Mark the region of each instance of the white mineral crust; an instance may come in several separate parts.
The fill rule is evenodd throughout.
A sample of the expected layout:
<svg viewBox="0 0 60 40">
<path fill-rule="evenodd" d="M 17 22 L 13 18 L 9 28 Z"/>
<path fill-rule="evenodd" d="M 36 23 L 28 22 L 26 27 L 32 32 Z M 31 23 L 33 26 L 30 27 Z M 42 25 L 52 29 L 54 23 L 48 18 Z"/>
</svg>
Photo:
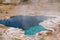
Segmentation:
<svg viewBox="0 0 60 40">
<path fill-rule="evenodd" d="M 55 32 L 59 31 L 60 27 L 59 24 L 60 26 L 60 17 L 56 17 L 56 18 L 46 20 L 43 22 L 38 24 L 41 25 L 46 28 L 46 29 L 51 30 L 54 32 Z"/>
</svg>

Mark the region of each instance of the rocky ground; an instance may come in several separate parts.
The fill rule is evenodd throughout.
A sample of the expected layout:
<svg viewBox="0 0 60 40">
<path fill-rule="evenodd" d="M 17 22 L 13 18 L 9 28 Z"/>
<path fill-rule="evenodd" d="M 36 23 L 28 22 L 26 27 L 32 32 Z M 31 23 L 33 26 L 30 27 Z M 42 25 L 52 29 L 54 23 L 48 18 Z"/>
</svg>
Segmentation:
<svg viewBox="0 0 60 40">
<path fill-rule="evenodd" d="M 4 25 L 0 24 L 0 40 L 60 40 L 60 32 L 59 32 L 56 34 L 54 34 L 51 30 L 45 31 L 40 32 L 34 35 L 29 36 L 24 34 L 24 31 L 21 29 L 10 27 L 8 27 Z"/>
<path fill-rule="evenodd" d="M 37 16 L 37 15 L 40 16 L 40 15 L 54 16 L 54 15 L 56 16 L 57 15 L 57 16 L 60 16 L 60 3 L 59 2 L 51 2 L 47 0 L 44 1 L 44 0 L 42 0 L 40 1 L 40 0 L 32 0 L 27 2 L 27 3 L 22 3 L 16 6 L 11 6 L 11 5 L 8 5 L 8 6 L 2 6 L 0 7 L 1 9 L 9 10 L 7 12 L 4 12 L 0 14 L 0 17 L 2 17 L 0 18 L 1 19 L 1 18 L 10 17 L 10 16 L 23 15 L 25 16 L 25 15 L 29 15 L 29 16 Z M 12 10 L 10 10 L 11 8 Z M 2 7 L 2 8 L 1 7 Z M 6 7 L 6 8 L 5 8 Z"/>
<path fill-rule="evenodd" d="M 9 13 L 9 11 L 13 9 L 14 5 L 8 5 L 0 4 L 0 19 L 6 18 L 8 13 Z"/>
<path fill-rule="evenodd" d="M 31 1 L 27 3 L 22 3 L 18 5 L 14 6 L 10 5 L 0 5 L 0 19 L 10 18 L 8 17 L 13 16 L 19 15 L 28 16 L 28 15 L 31 16 L 38 16 L 42 15 L 46 16 L 44 15 L 51 16 L 55 16 L 53 17 L 58 16 L 60 16 L 60 3 L 56 2 L 52 3 L 45 1 L 47 0 L 43 1 L 38 1 L 40 0 L 36 1 L 38 0 L 33 0 L 31 3 Z M 42 38 L 44 39 L 41 40 L 60 40 L 59 36 L 60 38 L 60 32 L 59 32 L 55 35 L 50 35 L 50 32 L 49 34 L 48 32 L 49 35 L 48 35 Z M 39 37 L 42 37 L 40 36 L 38 37 L 35 37 L 39 39 Z M 21 40 L 19 39 L 13 39 L 16 40 Z M 2 27 L 5 29 L 7 27 Z M 1 38 L 0 36 L 0 40 L 3 40 Z M 10 40 L 9 37 L 8 39 Z M 3 31 L 5 31 L 4 29 Z M 40 35 L 42 34 L 38 34 Z M 0 28 L 1 28 L 1 27 L 0 26 Z M 37 36 L 37 35 L 36 34 L 36 36 Z M 28 37 L 27 36 L 27 38 L 28 38 Z M 4 38 L 4 40 L 5 40 L 5 39 Z M 30 40 L 30 39 L 29 38 L 29 40 Z"/>
</svg>

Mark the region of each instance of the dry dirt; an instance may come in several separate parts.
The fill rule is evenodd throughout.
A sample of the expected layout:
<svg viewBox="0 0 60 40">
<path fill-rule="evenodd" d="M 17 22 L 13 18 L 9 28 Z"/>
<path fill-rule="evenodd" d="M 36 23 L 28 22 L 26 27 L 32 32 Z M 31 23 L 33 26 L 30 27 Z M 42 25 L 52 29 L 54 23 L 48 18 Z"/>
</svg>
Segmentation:
<svg viewBox="0 0 60 40">
<path fill-rule="evenodd" d="M 0 12 L 1 14 L 0 14 L 0 17 L 1 17 L 0 19 L 3 19 L 7 17 L 10 17 L 10 16 L 23 15 L 25 16 L 29 15 L 29 16 L 40 16 L 40 15 L 47 15 L 47 16 L 60 16 L 60 3 L 59 2 L 51 2 L 49 0 L 45 0 L 45 1 L 43 0 L 40 1 L 40 0 L 31 0 L 31 1 L 29 1 L 28 3 L 22 3 L 16 6 L 11 6 L 11 5 L 8 6 L 9 5 L 5 6 L 4 4 L 3 6 L 0 6 L 1 9 L 5 9 L 7 12 L 4 12 L 2 13 Z M 12 10 L 11 9 L 12 9 Z M 8 13 L 7 13 L 8 12 Z"/>
</svg>

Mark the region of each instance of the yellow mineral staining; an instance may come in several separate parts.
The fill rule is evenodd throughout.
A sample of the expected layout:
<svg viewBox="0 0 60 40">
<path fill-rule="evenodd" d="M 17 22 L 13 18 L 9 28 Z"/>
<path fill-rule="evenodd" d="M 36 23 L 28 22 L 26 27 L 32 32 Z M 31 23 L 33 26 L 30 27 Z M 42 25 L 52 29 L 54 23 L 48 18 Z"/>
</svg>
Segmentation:
<svg viewBox="0 0 60 40">
<path fill-rule="evenodd" d="M 14 40 L 22 40 L 20 39 L 14 38 Z"/>
<path fill-rule="evenodd" d="M 8 30 L 6 29 L 10 28 L 4 25 L 0 24 L 0 29 Z"/>
<path fill-rule="evenodd" d="M 8 28 L 9 29 L 7 26 L 0 24 L 0 40 L 4 39 L 2 37 L 2 36 L 5 32 Z"/>
<path fill-rule="evenodd" d="M 50 32 L 45 33 L 48 35 L 52 35 L 52 33 Z"/>
<path fill-rule="evenodd" d="M 57 40 L 57 39 L 56 35 L 48 35 L 50 36 L 46 36 L 42 39 L 47 40 Z"/>
<path fill-rule="evenodd" d="M 60 40 L 60 32 L 54 35 L 48 35 L 43 38 L 45 40 Z"/>
</svg>

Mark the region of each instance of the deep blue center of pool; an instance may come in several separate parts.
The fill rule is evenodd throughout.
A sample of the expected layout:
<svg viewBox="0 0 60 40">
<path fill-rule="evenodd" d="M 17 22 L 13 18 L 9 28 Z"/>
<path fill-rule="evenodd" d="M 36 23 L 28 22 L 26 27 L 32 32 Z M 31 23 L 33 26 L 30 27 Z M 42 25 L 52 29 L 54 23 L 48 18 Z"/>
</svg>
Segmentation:
<svg viewBox="0 0 60 40">
<path fill-rule="evenodd" d="M 4 25 L 13 27 L 20 28 L 24 29 L 25 31 L 26 36 L 27 35 L 31 35 L 36 34 L 36 33 L 41 31 L 46 30 L 45 28 L 40 25 L 39 27 L 39 23 L 42 22 L 48 18 L 49 17 L 41 16 L 14 16 L 8 19 L 0 20 L 0 24 L 4 24 Z"/>
</svg>

